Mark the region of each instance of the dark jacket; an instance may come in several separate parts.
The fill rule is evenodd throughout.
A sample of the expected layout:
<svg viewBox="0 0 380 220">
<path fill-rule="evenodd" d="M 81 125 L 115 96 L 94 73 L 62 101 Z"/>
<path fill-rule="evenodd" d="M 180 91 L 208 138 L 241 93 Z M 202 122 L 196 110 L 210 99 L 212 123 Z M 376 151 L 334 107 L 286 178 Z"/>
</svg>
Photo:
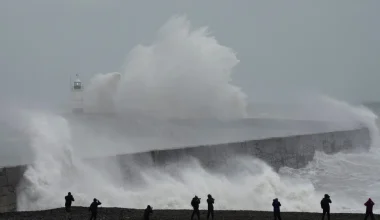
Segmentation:
<svg viewBox="0 0 380 220">
<path fill-rule="evenodd" d="M 95 201 L 93 201 L 90 206 L 89 209 L 89 211 L 93 212 L 97 212 L 99 204 L 100 206 L 101 204 L 101 202 L 97 200 Z"/>
<path fill-rule="evenodd" d="M 322 199 L 320 205 L 321 203 L 321 208 L 324 210 L 329 210 L 330 208 L 330 203 L 332 203 L 331 199 L 328 197 L 326 197 Z"/>
<path fill-rule="evenodd" d="M 207 200 L 208 205 L 208 209 L 213 209 L 213 205 L 215 200 L 213 199 L 215 198 L 209 197 Z"/>
<path fill-rule="evenodd" d="M 149 217 L 152 212 L 153 214 L 153 211 L 150 205 L 148 205 L 146 209 L 144 211 L 144 220 L 149 220 Z"/>
<path fill-rule="evenodd" d="M 194 197 L 191 202 L 192 207 L 195 209 L 199 209 L 200 199 L 198 197 Z"/>
<path fill-rule="evenodd" d="M 73 201 L 75 201 L 72 195 L 70 194 L 66 196 L 65 197 L 65 205 L 66 207 L 70 207 Z"/>
<path fill-rule="evenodd" d="M 364 204 L 366 207 L 366 213 L 372 213 L 373 211 L 373 207 L 375 203 L 370 199 Z"/>
<path fill-rule="evenodd" d="M 274 199 L 272 203 L 272 205 L 275 213 L 276 212 L 280 212 L 280 208 L 281 204 L 277 199 Z"/>
</svg>

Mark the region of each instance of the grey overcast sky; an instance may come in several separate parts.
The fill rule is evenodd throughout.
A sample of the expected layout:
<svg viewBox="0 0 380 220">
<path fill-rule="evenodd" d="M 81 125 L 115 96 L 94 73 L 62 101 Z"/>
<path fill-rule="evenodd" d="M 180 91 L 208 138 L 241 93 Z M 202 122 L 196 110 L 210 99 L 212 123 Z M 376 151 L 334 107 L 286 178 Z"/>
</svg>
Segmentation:
<svg viewBox="0 0 380 220">
<path fill-rule="evenodd" d="M 172 16 L 186 14 L 195 27 L 207 25 L 220 43 L 235 50 L 240 61 L 233 77 L 234 83 L 242 87 L 249 96 L 251 101 L 263 101 L 267 99 L 287 99 L 285 94 L 300 93 L 311 91 L 323 92 L 347 101 L 380 101 L 380 27 L 380 0 L 318 0 L 311 1 L 301 0 L 276 1 L 272 0 L 136 0 L 9 0 L 0 0 L 0 99 L 30 100 L 48 103 L 59 103 L 67 99 L 69 76 L 79 72 L 87 81 L 93 74 L 121 71 L 127 54 L 134 45 L 153 42 L 155 32 Z"/>
</svg>

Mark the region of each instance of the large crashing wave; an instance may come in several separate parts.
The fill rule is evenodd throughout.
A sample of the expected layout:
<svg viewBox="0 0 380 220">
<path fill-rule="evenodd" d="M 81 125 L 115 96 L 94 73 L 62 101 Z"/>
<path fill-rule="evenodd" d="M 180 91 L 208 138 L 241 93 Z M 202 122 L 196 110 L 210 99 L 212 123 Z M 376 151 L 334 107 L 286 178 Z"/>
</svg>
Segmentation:
<svg viewBox="0 0 380 220">
<path fill-rule="evenodd" d="M 119 73 L 100 74 L 94 77 L 87 92 L 88 96 L 91 97 L 90 110 L 102 111 L 105 106 L 116 106 L 116 111 L 129 112 L 134 112 L 159 118 L 217 118 L 222 119 L 241 118 L 246 116 L 246 96 L 239 87 L 233 85 L 231 77 L 234 68 L 239 62 L 234 52 L 230 48 L 220 45 L 214 37 L 210 36 L 206 27 L 192 29 L 190 22 L 184 17 L 174 17 L 161 27 L 157 33 L 156 40 L 150 45 L 138 45 L 130 52 L 125 67 L 125 72 L 121 74 L 122 78 L 118 81 Z"/>
<path fill-rule="evenodd" d="M 233 67 L 239 62 L 231 49 L 219 44 L 215 38 L 208 35 L 207 28 L 192 29 L 186 17 L 173 17 L 159 30 L 155 41 L 150 46 L 138 45 L 129 54 L 124 73 L 115 73 L 99 74 L 93 77 L 85 92 L 85 107 L 87 112 L 111 112 L 136 113 L 161 119 L 170 118 L 215 118 L 222 119 L 241 118 L 246 116 L 246 95 L 237 87 L 231 84 L 231 76 Z M 71 191 L 77 196 L 76 205 L 86 205 L 93 197 L 97 197 L 109 206 L 145 207 L 145 200 L 157 201 L 156 207 L 187 207 L 187 201 L 180 202 L 182 195 L 175 199 L 178 202 L 168 202 L 164 194 L 158 195 L 158 186 L 165 187 L 169 193 L 173 188 L 181 189 L 183 194 L 190 196 L 195 193 L 188 189 L 186 182 L 173 179 L 169 182 L 164 178 L 157 179 L 158 176 L 167 176 L 170 180 L 170 174 L 157 170 L 141 170 L 141 174 L 146 180 L 147 187 L 142 191 L 134 188 L 120 179 L 120 172 L 114 173 L 119 168 L 114 166 L 110 169 L 109 161 L 105 164 L 88 165 L 80 161 L 77 156 L 73 155 L 73 143 L 71 143 L 71 131 L 69 122 L 64 118 L 56 115 L 43 113 L 32 113 L 26 115 L 28 123 L 26 129 L 30 139 L 31 147 L 36 156 L 33 165 L 29 166 L 24 176 L 26 188 L 19 194 L 18 203 L 18 210 L 28 210 L 48 208 L 61 206 L 62 198 L 67 191 Z M 195 161 L 192 167 L 197 170 L 201 171 L 201 167 Z M 184 169 L 183 177 L 191 178 Z M 112 140 L 107 143 L 123 144 Z M 206 184 L 202 179 L 199 184 Z M 205 190 L 203 194 L 207 193 L 211 190 Z M 178 196 L 170 195 L 173 199 Z M 154 179 L 149 180 L 148 176 Z"/>
<path fill-rule="evenodd" d="M 29 125 L 26 129 L 29 133 L 31 146 L 36 156 L 34 164 L 29 166 L 24 176 L 27 184 L 21 187 L 26 187 L 18 196 L 18 210 L 34 210 L 61 207 L 63 198 L 68 191 L 73 193 L 76 200 L 74 205 L 87 206 L 93 197 L 100 199 L 104 206 L 114 207 L 144 208 L 148 202 L 156 208 L 183 209 L 189 208 L 189 201 L 194 194 L 203 197 L 210 193 L 217 199 L 216 208 L 221 209 L 242 209 L 271 210 L 270 201 L 276 197 L 280 198 L 284 211 L 319 211 L 319 199 L 325 193 L 329 193 L 334 200 L 333 209 L 340 212 L 360 211 L 362 202 L 369 196 L 377 200 L 380 196 L 374 189 L 378 186 L 373 184 L 377 182 L 376 173 L 380 165 L 377 159 L 380 154 L 376 148 L 370 153 L 325 155 L 317 152 L 316 159 L 305 168 L 299 169 L 282 168 L 278 174 L 263 161 L 250 157 L 242 157 L 226 160 L 226 167 L 231 170 L 224 172 L 211 172 L 204 169 L 195 159 L 169 164 L 165 168 L 155 167 L 142 167 L 129 163 L 129 170 L 138 171 L 131 180 L 129 176 L 124 176 L 125 172 L 114 160 L 100 160 L 93 162 L 84 162 L 73 153 L 70 124 L 67 120 L 60 116 L 50 114 L 28 113 Z M 206 208 L 206 204 L 202 203 L 201 208 Z M 360 117 L 360 110 L 356 116 Z"/>
<path fill-rule="evenodd" d="M 92 163 L 82 161 L 73 151 L 71 123 L 59 115 L 35 112 L 26 114 L 26 130 L 35 158 L 34 163 L 26 168 L 24 189 L 18 196 L 18 210 L 32 210 L 62 207 L 64 195 L 69 191 L 75 195 L 75 205 L 87 206 L 94 197 L 100 199 L 104 206 L 112 206 L 142 208 L 149 204 L 156 208 L 189 208 L 189 200 L 196 194 L 203 197 L 210 193 L 217 199 L 216 209 L 246 209 L 269 210 L 272 198 L 279 197 L 283 205 L 283 210 L 300 211 L 319 211 L 319 199 L 326 192 L 345 183 L 344 175 L 367 175 L 365 168 L 358 173 L 342 173 L 341 180 L 333 179 L 333 186 L 323 185 L 323 181 L 329 181 L 329 173 L 317 169 L 330 169 L 330 165 L 344 170 L 345 163 L 334 164 L 330 156 L 318 153 L 316 160 L 306 168 L 301 170 L 283 169 L 278 174 L 262 161 L 254 158 L 244 157 L 226 161 L 234 170 L 234 174 L 212 173 L 207 171 L 195 160 L 171 164 L 164 169 L 135 167 L 131 165 L 130 169 L 138 170 L 138 183 L 123 175 L 123 170 L 113 161 L 99 161 Z M 96 112 L 136 112 L 159 118 L 217 118 L 222 119 L 241 118 L 246 116 L 246 95 L 237 87 L 231 84 L 231 76 L 233 67 L 238 64 L 235 54 L 228 48 L 221 45 L 212 37 L 208 36 L 206 28 L 191 30 L 190 24 L 185 17 L 176 17 L 171 19 L 159 30 L 156 40 L 149 46 L 140 45 L 133 49 L 129 55 L 124 73 L 100 74 L 94 77 L 86 92 L 86 108 Z M 371 129 L 373 136 L 377 135 L 377 127 L 373 124 L 374 118 L 366 109 L 354 109 L 344 103 L 332 100 L 322 102 L 318 109 L 309 110 L 324 119 L 340 117 L 341 121 L 364 124 Z M 346 207 L 352 207 L 349 211 L 358 210 L 357 199 L 344 191 L 333 198 L 335 210 L 347 211 Z M 123 145 L 122 139 L 113 139 L 106 143 Z M 339 157 L 349 158 L 353 155 L 338 154 Z M 200 207 L 206 208 L 204 201 Z M 105 152 L 108 146 L 103 146 Z M 87 134 L 83 137 L 90 138 Z"/>
<path fill-rule="evenodd" d="M 281 177 L 267 165 L 259 160 L 251 158 L 241 158 L 225 161 L 236 169 L 235 175 L 230 176 L 220 173 L 216 174 L 205 171 L 196 160 L 184 161 L 178 164 L 171 164 L 164 169 L 160 168 L 144 168 L 134 167 L 140 171 L 137 178 L 141 181 L 137 184 L 131 179 L 124 179 L 119 167 L 111 161 L 99 161 L 91 164 L 81 161 L 72 154 L 72 146 L 70 142 L 70 132 L 69 125 L 65 119 L 59 116 L 47 114 L 32 114 L 29 128 L 32 147 L 36 155 L 35 163 L 29 166 L 24 176 L 26 183 L 25 187 L 18 197 L 18 210 L 34 210 L 61 207 L 63 198 L 68 191 L 72 192 L 75 197 L 75 205 L 87 206 L 94 196 L 101 200 L 104 206 L 143 208 L 148 203 L 157 208 L 189 208 L 189 199 L 196 194 L 203 197 L 210 193 L 219 200 L 217 204 L 218 209 L 254 209 L 268 210 L 270 207 L 262 201 L 269 201 L 274 197 L 280 197 L 289 204 L 285 210 L 311 210 L 315 202 L 307 203 L 307 201 L 317 201 L 314 187 L 308 182 L 301 179 Z M 207 207 L 203 202 L 202 207 Z"/>
</svg>

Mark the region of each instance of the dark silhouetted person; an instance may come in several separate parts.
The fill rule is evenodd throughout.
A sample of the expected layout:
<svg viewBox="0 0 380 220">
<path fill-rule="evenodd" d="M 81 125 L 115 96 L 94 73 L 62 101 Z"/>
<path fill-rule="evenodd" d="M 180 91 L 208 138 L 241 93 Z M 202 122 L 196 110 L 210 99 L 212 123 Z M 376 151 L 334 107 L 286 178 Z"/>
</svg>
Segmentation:
<svg viewBox="0 0 380 220">
<path fill-rule="evenodd" d="M 200 218 L 199 206 L 200 202 L 200 198 L 199 198 L 196 196 L 192 199 L 191 204 L 193 208 L 193 211 L 191 216 L 191 220 L 192 220 L 195 214 L 197 215 L 198 219 L 199 220 Z"/>
<path fill-rule="evenodd" d="M 322 210 L 323 208 L 322 220 L 324 220 L 325 215 L 327 214 L 327 219 L 330 220 L 330 203 L 332 203 L 332 202 L 329 195 L 327 194 L 325 194 L 323 199 L 322 199 L 320 203 L 321 205 Z"/>
<path fill-rule="evenodd" d="M 214 199 L 209 193 L 208 196 L 208 200 L 207 198 L 208 208 L 207 219 L 209 219 L 210 214 L 211 216 L 211 218 L 214 219 L 214 207 L 213 205 L 215 200 Z"/>
<path fill-rule="evenodd" d="M 371 220 L 375 220 L 375 218 L 373 212 L 373 207 L 375 203 L 370 199 L 372 198 L 369 198 L 367 202 L 364 204 L 366 207 L 366 212 L 364 220 L 366 220 L 368 217 L 369 215 L 371 218 Z"/>
<path fill-rule="evenodd" d="M 71 206 L 73 201 L 75 201 L 73 195 L 72 197 L 71 191 L 70 193 L 69 191 L 67 196 L 65 196 L 65 208 L 67 215 L 67 219 L 71 219 Z"/>
<path fill-rule="evenodd" d="M 148 205 L 144 212 L 144 220 L 149 220 L 150 216 L 150 214 L 154 213 L 153 212 L 153 208 L 149 205 Z"/>
<path fill-rule="evenodd" d="M 273 206 L 274 214 L 274 220 L 281 220 L 280 212 L 280 208 L 281 204 L 278 200 L 278 198 L 274 198 L 276 199 L 273 199 L 272 206 Z"/>
<path fill-rule="evenodd" d="M 98 206 L 101 205 L 101 202 L 95 198 L 94 199 L 89 208 L 89 211 L 91 211 L 91 215 L 90 220 L 96 220 L 97 216 L 97 214 Z"/>
</svg>

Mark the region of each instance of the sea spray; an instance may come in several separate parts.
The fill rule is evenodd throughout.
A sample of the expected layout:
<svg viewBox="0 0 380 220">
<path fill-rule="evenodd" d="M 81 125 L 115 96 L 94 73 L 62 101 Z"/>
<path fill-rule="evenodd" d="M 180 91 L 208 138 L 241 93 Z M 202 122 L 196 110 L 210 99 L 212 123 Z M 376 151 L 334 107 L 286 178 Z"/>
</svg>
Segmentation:
<svg viewBox="0 0 380 220">
<path fill-rule="evenodd" d="M 336 123 L 340 123 L 344 127 L 355 127 L 359 126 L 368 128 L 370 132 L 371 144 L 370 152 L 340 153 L 332 155 L 327 155 L 322 152 L 316 152 L 314 160 L 309 163 L 307 167 L 299 169 L 295 169 L 284 167 L 280 169 L 280 175 L 286 175 L 292 178 L 297 178 L 310 180 L 316 188 L 321 196 L 325 193 L 329 193 L 334 202 L 332 206 L 336 211 L 343 212 L 362 212 L 362 204 L 370 197 L 376 201 L 380 201 L 380 194 L 375 190 L 379 187 L 377 175 L 380 165 L 378 158 L 380 157 L 379 144 L 379 131 L 377 121 L 377 115 L 364 106 L 354 106 L 342 101 L 324 95 L 318 97 L 312 101 L 315 106 L 320 106 L 314 110 L 305 111 L 311 119 L 317 117 L 323 120 L 332 120 Z M 373 207 L 376 210 L 380 210 L 380 208 Z M 360 145 L 355 147 L 361 149 Z"/>
<path fill-rule="evenodd" d="M 69 125 L 66 119 L 61 116 L 47 113 L 37 113 L 33 112 L 23 116 L 29 118 L 29 124 L 28 131 L 30 138 L 30 144 L 35 156 L 33 164 L 28 166 L 21 184 L 20 189 L 22 189 L 18 195 L 17 202 L 18 210 L 36 210 L 50 208 L 61 207 L 62 199 L 67 192 L 72 191 L 76 196 L 76 202 L 77 204 L 86 206 L 93 196 L 97 196 L 99 192 L 104 193 L 102 187 L 113 187 L 113 184 L 120 184 L 118 177 L 120 176 L 118 167 L 114 167 L 112 161 L 108 161 L 106 164 L 99 161 L 95 167 L 91 164 L 87 164 L 73 154 L 71 142 L 71 135 Z M 102 200 L 107 201 L 107 199 Z"/>
<path fill-rule="evenodd" d="M 87 206 L 93 197 L 99 198 L 105 206 L 113 206 L 139 208 L 145 207 L 147 202 L 158 208 L 188 208 L 188 201 L 194 194 L 204 196 L 211 192 L 219 201 L 217 207 L 221 209 L 251 209 L 270 210 L 268 206 L 262 202 L 276 196 L 280 196 L 289 205 L 283 210 L 311 210 L 313 202 L 307 204 L 305 200 L 316 201 L 314 187 L 306 181 L 283 178 L 262 161 L 252 158 L 239 158 L 228 160 L 225 164 L 234 164 L 235 175 L 226 175 L 222 173 L 213 173 L 204 169 L 196 159 L 170 164 L 166 167 L 140 167 L 139 174 L 141 183 L 136 184 L 126 176 L 125 180 L 115 165 L 106 160 L 96 160 L 89 162 L 80 161 L 75 155 L 65 152 L 71 152 L 69 124 L 61 116 L 45 115 L 31 116 L 31 140 L 36 156 L 35 163 L 27 168 L 25 175 L 27 186 L 18 196 L 18 210 L 34 210 L 61 207 L 64 195 L 69 191 L 73 193 L 76 200 L 74 205 Z M 207 207 L 202 203 L 203 208 Z"/>
<path fill-rule="evenodd" d="M 326 155 L 317 152 L 315 160 L 303 169 L 295 169 L 283 168 L 279 174 L 262 161 L 251 157 L 240 157 L 226 161 L 226 167 L 232 169 L 219 172 L 212 172 L 203 168 L 195 159 L 169 164 L 165 167 L 141 167 L 129 162 L 127 167 L 121 165 L 114 159 L 83 161 L 72 151 L 72 145 L 70 123 L 62 117 L 55 114 L 39 113 L 37 114 L 28 114 L 30 126 L 28 128 L 32 147 L 36 156 L 34 163 L 28 167 L 25 177 L 27 184 L 25 190 L 19 194 L 18 203 L 18 210 L 31 210 L 53 208 L 62 206 L 62 199 L 68 191 L 72 192 L 76 197 L 75 205 L 81 205 L 86 206 L 93 197 L 100 198 L 105 206 L 113 206 L 137 208 L 145 207 L 147 202 L 158 208 L 189 208 L 188 199 L 195 194 L 201 196 L 210 193 L 218 200 L 217 209 L 247 209 L 270 210 L 270 206 L 262 201 L 270 201 L 275 197 L 279 197 L 284 204 L 283 211 L 319 211 L 319 198 L 325 193 L 331 194 L 335 202 L 333 210 L 347 212 L 360 211 L 360 202 L 358 198 L 369 196 L 377 199 L 378 194 L 373 194 L 371 183 L 376 183 L 376 176 L 371 176 L 380 166 L 377 160 L 377 155 L 371 155 L 367 153 Z M 132 180 L 126 171 L 131 169 L 137 171 Z M 201 208 L 206 208 L 204 203 Z"/>
<path fill-rule="evenodd" d="M 86 112 L 93 113 L 115 113 L 115 96 L 117 92 L 121 76 L 121 73 L 113 72 L 115 73 L 99 74 L 95 75 L 91 80 L 89 84 L 85 89 L 84 96 L 84 108 Z"/>
<path fill-rule="evenodd" d="M 28 167 L 24 174 L 25 188 L 18 198 L 18 208 L 21 210 L 36 209 L 43 208 L 44 205 L 49 204 L 57 206 L 59 204 L 50 199 L 56 195 L 50 193 L 52 187 L 68 184 L 67 171 L 73 170 L 71 154 L 71 149 L 69 144 L 70 134 L 67 128 L 67 123 L 65 119 L 61 117 L 53 115 L 47 115 L 43 113 L 31 113 L 27 115 L 30 117 L 30 123 L 27 131 L 30 138 L 30 144 L 34 154 L 34 163 Z"/>
<path fill-rule="evenodd" d="M 350 167 L 350 172 L 341 172 L 339 178 L 328 179 L 346 168 L 353 156 L 344 154 L 328 156 L 317 153 L 314 161 L 306 169 L 294 170 L 285 168 L 278 174 L 262 161 L 247 157 L 226 161 L 226 165 L 233 164 L 234 175 L 207 171 L 195 160 L 169 164 L 166 168 L 158 167 L 137 167 L 133 164 L 123 167 L 113 160 L 102 160 L 84 161 L 76 154 L 74 148 L 84 148 L 72 139 L 72 124 L 63 117 L 53 113 L 27 114 L 27 133 L 35 158 L 33 164 L 28 166 L 25 175 L 25 189 L 18 194 L 18 210 L 31 210 L 62 207 L 64 195 L 69 191 L 73 193 L 76 200 L 74 205 L 88 206 L 94 197 L 99 198 L 105 206 L 140 208 L 146 207 L 147 202 L 157 208 L 189 208 L 189 201 L 194 194 L 203 197 L 210 193 L 219 201 L 214 205 L 218 209 L 246 209 L 271 210 L 270 202 L 276 196 L 283 202 L 283 210 L 296 211 L 320 211 L 319 199 L 327 191 L 333 195 L 333 207 L 335 211 L 360 210 L 358 196 L 352 196 L 350 189 L 358 191 L 360 195 L 371 192 L 355 190 L 364 185 L 376 182 L 372 177 L 379 164 L 373 155 L 360 154 L 362 166 L 369 161 L 366 168 L 357 172 Z M 124 72 L 118 80 L 118 73 L 101 75 L 96 76 L 90 85 L 89 93 L 94 97 L 90 108 L 110 111 L 105 106 L 112 102 L 113 110 L 124 113 L 137 112 L 157 118 L 183 118 L 187 119 L 202 118 L 234 119 L 246 117 L 246 95 L 230 82 L 233 68 L 238 62 L 234 53 L 229 48 L 222 46 L 212 37 L 208 36 L 206 28 L 191 30 L 190 23 L 182 16 L 170 20 L 158 32 L 156 41 L 148 46 L 139 45 L 130 52 Z M 325 103 L 317 109 L 308 115 L 331 119 L 333 114 L 328 110 L 330 105 Z M 351 114 L 359 117 L 345 117 L 343 122 L 355 125 L 363 119 L 361 115 Z M 137 183 L 125 174 L 125 169 L 136 169 Z M 343 188 L 349 178 L 360 180 L 358 185 Z M 129 146 L 121 139 L 113 139 L 106 143 Z M 96 149 L 102 149 L 105 154 L 109 147 L 94 140 L 93 145 L 99 144 Z M 91 138 L 85 129 L 78 136 Z M 200 207 L 206 208 L 204 201 Z M 343 113 L 335 110 L 336 115 Z M 365 160 L 369 156 L 374 160 Z M 96 147 L 90 145 L 90 150 Z"/>
<path fill-rule="evenodd" d="M 117 94 L 103 98 L 98 101 L 103 103 L 111 99 L 115 100 L 116 111 L 125 113 L 133 112 L 158 118 L 207 118 L 230 119 L 246 117 L 246 94 L 238 87 L 232 84 L 233 69 L 239 62 L 233 50 L 220 44 L 214 37 L 209 34 L 207 27 L 194 29 L 185 16 L 172 17 L 158 31 L 154 42 L 149 45 L 139 45 L 132 49 L 128 55 L 124 70 L 121 74 L 121 79 L 118 83 Z M 96 76 L 89 87 L 115 89 L 115 84 L 104 83 L 100 86 L 99 79 L 105 78 L 109 79 L 118 74 L 113 73 L 102 76 Z M 89 96 L 94 93 L 99 91 L 88 91 Z M 96 102 L 92 102 L 92 106 L 96 106 Z"/>
</svg>

